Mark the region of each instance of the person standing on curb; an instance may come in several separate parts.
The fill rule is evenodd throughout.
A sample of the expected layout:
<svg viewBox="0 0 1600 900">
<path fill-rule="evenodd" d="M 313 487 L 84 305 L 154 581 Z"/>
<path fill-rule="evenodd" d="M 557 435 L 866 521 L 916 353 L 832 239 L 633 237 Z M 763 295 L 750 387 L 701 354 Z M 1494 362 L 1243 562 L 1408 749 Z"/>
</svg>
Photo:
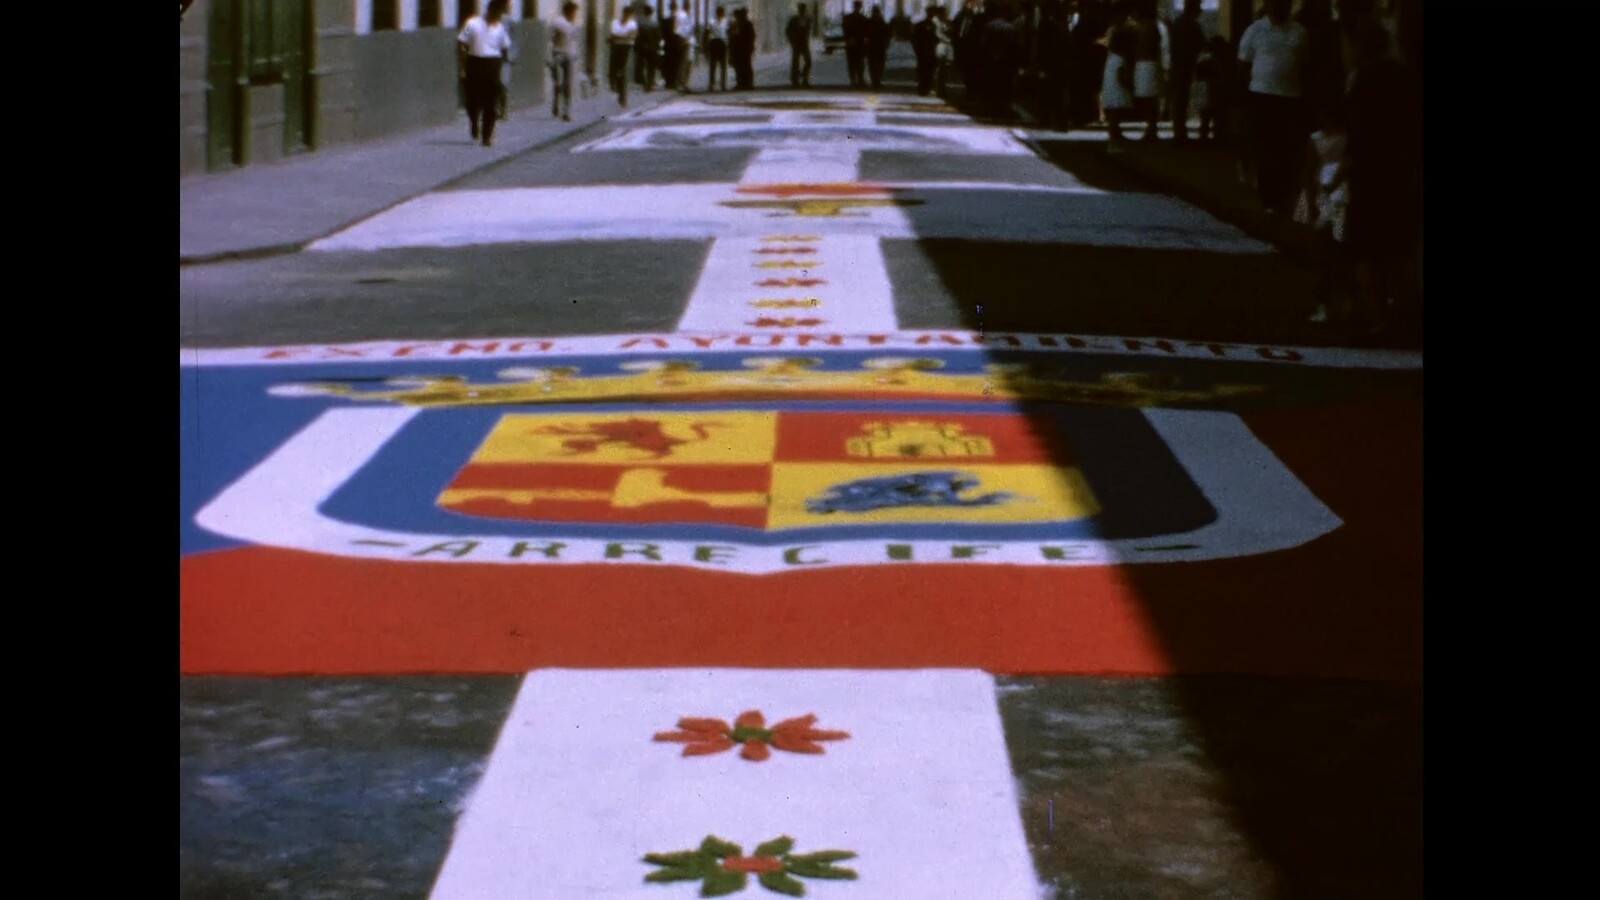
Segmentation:
<svg viewBox="0 0 1600 900">
<path fill-rule="evenodd" d="M 572 97 L 572 52 L 578 47 L 576 18 L 579 8 L 578 3 L 568 0 L 562 7 L 560 16 L 550 24 L 551 44 L 550 53 L 552 116 L 571 122 L 570 110 Z"/>
<path fill-rule="evenodd" d="M 791 87 L 810 87 L 810 74 L 812 66 L 812 59 L 810 43 L 812 26 L 805 3 L 797 4 L 797 12 L 787 21 L 785 35 L 791 49 Z"/>
<path fill-rule="evenodd" d="M 735 90 L 749 90 L 753 88 L 753 59 L 756 42 L 756 34 L 754 24 L 749 18 L 747 9 L 741 6 L 735 9 L 733 22 L 729 25 L 729 48 L 736 81 Z"/>
<path fill-rule="evenodd" d="M 484 15 L 469 17 L 458 37 L 458 74 L 464 82 L 471 138 L 481 140 L 483 147 L 491 146 L 497 113 L 496 108 L 501 86 L 501 68 L 511 52 L 511 43 L 508 30 L 503 21 L 509 0 L 490 0 Z"/>
<path fill-rule="evenodd" d="M 706 28 L 706 44 L 708 60 L 708 92 L 716 90 L 718 85 L 718 75 L 720 70 L 720 91 L 727 92 L 727 85 L 729 24 L 724 6 L 718 5 L 715 9 L 715 18 Z"/>
<path fill-rule="evenodd" d="M 1290 18 L 1291 0 L 1267 0 L 1266 16 L 1251 23 L 1240 39 L 1238 59 L 1247 69 L 1247 111 L 1259 202 L 1274 217 L 1287 209 L 1292 198 L 1309 132 L 1303 98 L 1310 47 L 1307 29 Z"/>
<path fill-rule="evenodd" d="M 633 20 L 634 9 L 629 5 L 623 5 L 618 12 L 618 18 L 610 24 L 610 54 L 608 71 L 612 89 L 616 92 L 620 106 L 626 108 L 629 78 L 628 65 L 639 32 L 638 23 Z"/>
</svg>

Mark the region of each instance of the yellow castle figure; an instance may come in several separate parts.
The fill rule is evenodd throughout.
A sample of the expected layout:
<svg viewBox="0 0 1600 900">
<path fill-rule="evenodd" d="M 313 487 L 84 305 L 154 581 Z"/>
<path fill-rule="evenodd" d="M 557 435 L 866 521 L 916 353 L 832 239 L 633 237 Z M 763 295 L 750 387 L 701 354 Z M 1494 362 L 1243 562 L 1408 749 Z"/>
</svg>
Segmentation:
<svg viewBox="0 0 1600 900">
<path fill-rule="evenodd" d="M 985 457 L 994 455 L 993 443 L 985 436 L 964 434 L 964 428 L 958 424 L 917 421 L 903 421 L 894 423 L 873 422 L 861 426 L 866 435 L 846 439 L 846 452 L 854 457 L 901 458 Z"/>
</svg>

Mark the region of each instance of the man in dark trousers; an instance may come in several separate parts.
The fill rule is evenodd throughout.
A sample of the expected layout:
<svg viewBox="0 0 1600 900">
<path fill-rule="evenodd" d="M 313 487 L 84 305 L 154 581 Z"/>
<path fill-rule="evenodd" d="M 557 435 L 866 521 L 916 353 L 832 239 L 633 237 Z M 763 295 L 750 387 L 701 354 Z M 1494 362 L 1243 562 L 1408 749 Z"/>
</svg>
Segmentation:
<svg viewBox="0 0 1600 900">
<path fill-rule="evenodd" d="M 1015 12 L 1008 0 L 989 0 L 986 4 L 986 17 L 979 40 L 982 95 L 989 114 L 1002 121 L 1009 120 L 1013 117 L 1011 100 L 1014 80 L 1023 58 L 1022 35 L 1014 19 Z"/>
<path fill-rule="evenodd" d="M 658 77 L 662 32 L 660 25 L 649 5 L 640 2 L 637 15 L 638 33 L 634 48 L 635 58 L 634 75 L 636 81 L 646 93 L 653 91 Z"/>
<path fill-rule="evenodd" d="M 881 90 L 887 54 L 892 38 L 890 26 L 884 15 L 881 5 L 874 5 L 866 27 L 866 48 L 868 68 L 873 89 Z"/>
<path fill-rule="evenodd" d="M 744 7 L 735 8 L 733 21 L 730 25 L 728 39 L 732 65 L 735 75 L 735 90 L 749 90 L 753 88 L 753 59 L 756 43 L 756 34 L 753 22 L 749 19 L 748 10 Z"/>
<path fill-rule="evenodd" d="M 917 90 L 919 96 L 926 96 L 931 93 L 939 38 L 935 20 L 936 6 L 930 5 L 925 8 L 925 17 L 913 26 L 911 34 L 911 44 L 916 56 Z"/>
<path fill-rule="evenodd" d="M 1188 141 L 1188 124 L 1190 100 L 1198 58 L 1204 47 L 1206 38 L 1199 20 L 1201 9 L 1201 0 L 1185 0 L 1183 12 L 1171 22 L 1168 30 L 1170 43 L 1169 100 L 1176 142 Z"/>
<path fill-rule="evenodd" d="M 683 14 L 675 3 L 669 5 L 665 14 L 659 21 L 663 42 L 663 50 L 661 62 L 661 71 L 666 88 L 670 90 L 678 88 L 677 78 L 683 47 L 677 34 L 677 17 Z"/>
<path fill-rule="evenodd" d="M 802 3 L 797 5 L 797 12 L 788 20 L 785 30 L 785 36 L 791 48 L 791 83 L 793 87 L 810 86 L 809 76 L 812 68 L 812 60 L 810 43 L 812 26 L 806 5 Z"/>
<path fill-rule="evenodd" d="M 867 20 L 862 11 L 863 3 L 858 0 L 854 4 L 853 11 L 843 17 L 842 25 L 850 86 L 859 88 L 865 84 L 864 65 L 867 41 Z"/>
</svg>

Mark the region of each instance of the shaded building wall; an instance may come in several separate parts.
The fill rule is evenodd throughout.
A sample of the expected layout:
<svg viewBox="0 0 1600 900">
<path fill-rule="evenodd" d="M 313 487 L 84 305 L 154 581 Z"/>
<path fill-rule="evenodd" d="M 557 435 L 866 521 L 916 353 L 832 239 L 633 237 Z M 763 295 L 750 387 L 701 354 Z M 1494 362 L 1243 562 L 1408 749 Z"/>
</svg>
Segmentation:
<svg viewBox="0 0 1600 900">
<path fill-rule="evenodd" d="M 206 168 L 207 123 L 206 118 L 207 86 L 206 62 L 207 38 L 206 16 L 209 0 L 197 0 L 180 21 L 180 102 L 179 115 L 180 137 L 180 174 L 202 171 Z"/>
</svg>

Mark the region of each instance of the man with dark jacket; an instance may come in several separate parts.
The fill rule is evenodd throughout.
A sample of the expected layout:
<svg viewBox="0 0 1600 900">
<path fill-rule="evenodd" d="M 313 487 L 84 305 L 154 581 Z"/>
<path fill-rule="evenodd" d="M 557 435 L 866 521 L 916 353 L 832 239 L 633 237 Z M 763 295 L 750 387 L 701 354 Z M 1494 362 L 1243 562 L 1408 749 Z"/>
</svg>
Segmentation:
<svg viewBox="0 0 1600 900">
<path fill-rule="evenodd" d="M 887 54 L 892 38 L 890 26 L 883 13 L 881 5 L 874 5 L 866 26 L 866 52 L 868 69 L 873 90 L 881 89 Z"/>
<path fill-rule="evenodd" d="M 982 95 L 990 115 L 1002 120 L 1009 120 L 1013 116 L 1011 101 L 1014 80 L 1023 58 L 1022 35 L 1013 18 L 1013 11 L 1007 0 L 988 0 L 987 6 L 988 13 L 980 35 L 979 42 Z"/>
<path fill-rule="evenodd" d="M 748 10 L 744 7 L 735 8 L 733 22 L 729 25 L 728 40 L 731 62 L 735 75 L 735 90 L 749 90 L 753 88 L 753 59 L 756 43 L 756 34 L 753 22 L 749 19 Z"/>
<path fill-rule="evenodd" d="M 812 25 L 805 3 L 797 4 L 797 12 L 788 20 L 785 30 L 785 36 L 791 48 L 791 83 L 793 87 L 810 86 L 809 76 L 812 66 L 811 46 L 810 46 Z"/>
<path fill-rule="evenodd" d="M 1207 39 L 1199 22 L 1201 0 L 1185 0 L 1182 13 L 1169 24 L 1170 46 L 1169 101 L 1174 131 L 1174 141 L 1185 143 L 1188 139 L 1189 106 L 1198 58 Z"/>
<path fill-rule="evenodd" d="M 854 4 L 853 11 L 844 16 L 842 24 L 849 82 L 852 87 L 862 87 L 865 81 L 864 66 L 867 44 L 867 20 L 862 11 L 863 3 L 858 0 Z"/>
<path fill-rule="evenodd" d="M 911 44 L 916 56 L 917 90 L 919 96 L 926 96 L 931 92 L 939 38 L 935 17 L 937 6 L 930 5 L 925 8 L 925 17 L 913 26 L 911 34 Z"/>
</svg>

